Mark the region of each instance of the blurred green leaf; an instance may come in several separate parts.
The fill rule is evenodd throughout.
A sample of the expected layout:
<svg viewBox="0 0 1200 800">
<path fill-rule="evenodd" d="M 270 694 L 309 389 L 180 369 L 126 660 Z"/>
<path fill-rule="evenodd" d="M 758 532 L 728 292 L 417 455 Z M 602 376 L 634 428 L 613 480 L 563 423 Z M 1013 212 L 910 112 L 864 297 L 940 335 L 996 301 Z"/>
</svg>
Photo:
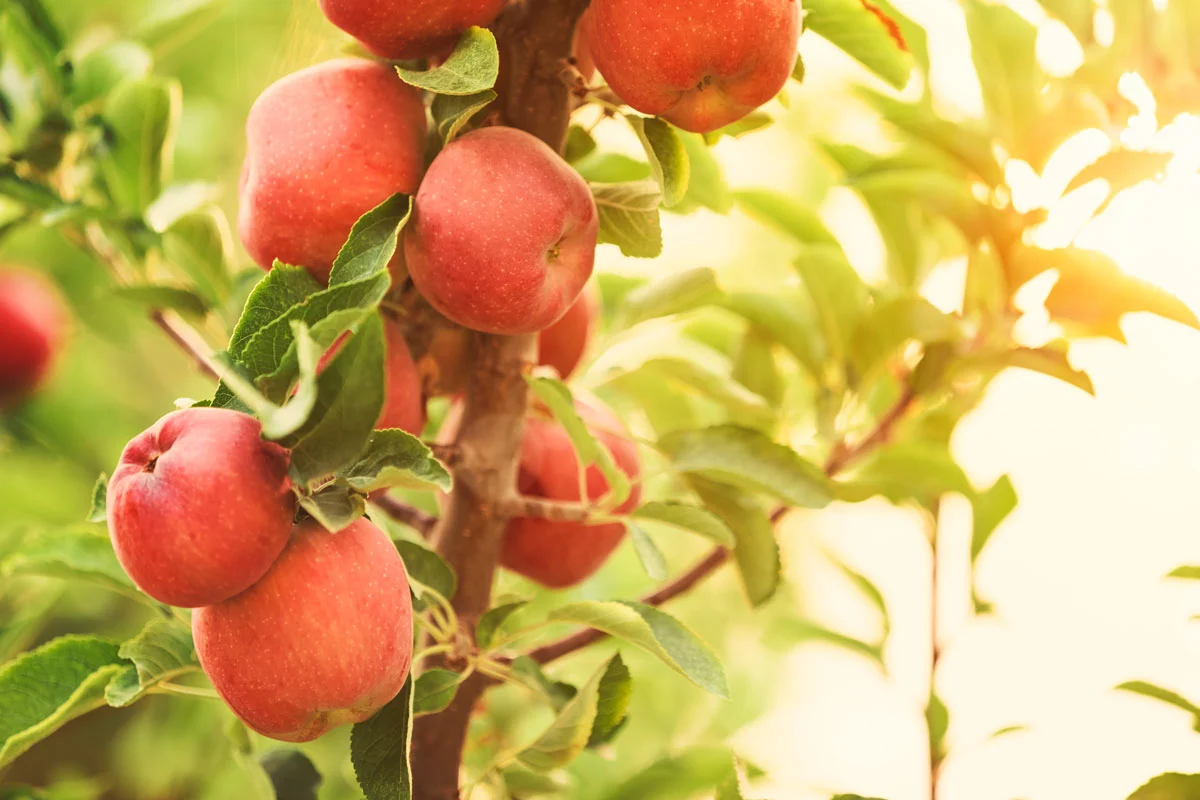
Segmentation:
<svg viewBox="0 0 1200 800">
<path fill-rule="evenodd" d="M 436 129 L 445 144 L 451 143 L 471 120 L 476 115 L 493 102 L 499 96 L 490 88 L 473 94 L 465 95 L 437 94 L 431 104 L 431 111 Z"/>
<path fill-rule="evenodd" d="M 323 777 L 308 756 L 298 750 L 290 749 L 279 749 L 265 753 L 259 759 L 259 763 L 268 776 L 275 793 L 276 800 L 317 800 L 319 788 L 323 781 Z"/>
<path fill-rule="evenodd" d="M 707 145 L 716 145 L 722 138 L 727 137 L 736 139 L 769 126 L 774 122 L 773 118 L 766 112 L 759 110 L 750 113 L 738 120 L 714 131 L 702 134 L 702 138 Z"/>
<path fill-rule="evenodd" d="M 776 412 L 766 400 L 734 380 L 731 376 L 714 371 L 693 360 L 681 358 L 664 357 L 649 360 L 631 371 L 647 374 L 667 391 L 682 391 L 697 395 L 726 409 L 735 420 L 744 420 L 755 428 L 767 428 L 774 422 Z M 607 383 L 623 374 L 619 369 L 603 375 Z"/>
<path fill-rule="evenodd" d="M 1039 113 L 1041 89 L 1046 79 L 1039 66 L 1036 54 L 1037 27 L 1006 6 L 985 3 L 980 0 L 967 0 L 965 7 L 966 20 L 976 72 L 980 81 L 985 107 L 994 129 L 1012 152 L 1022 153 L 1027 135 Z"/>
<path fill-rule="evenodd" d="M 700 507 L 676 502 L 648 502 L 632 512 L 631 517 L 641 521 L 651 521 L 668 525 L 693 532 L 724 546 L 732 548 L 736 542 L 732 531 L 720 517 Z"/>
<path fill-rule="evenodd" d="M 1110 185 L 1110 194 L 1114 195 L 1143 181 L 1153 179 L 1162 174 L 1174 156 L 1171 152 L 1138 151 L 1125 149 L 1116 149 L 1102 156 L 1079 172 L 1070 182 L 1063 193 L 1067 194 L 1095 180 L 1104 180 Z"/>
<path fill-rule="evenodd" d="M 1200 733 L 1200 708 L 1178 693 L 1144 681 L 1130 681 L 1119 685 L 1114 689 L 1139 695 L 1153 699 L 1181 710 L 1193 716 L 1193 727 Z"/>
<path fill-rule="evenodd" d="M 611 726 L 611 717 L 618 709 L 623 719 L 623 705 L 628 703 L 629 673 L 618 654 L 600 668 L 569 702 L 562 707 L 553 723 L 535 742 L 521 751 L 515 758 L 524 766 L 538 772 L 544 772 L 567 765 L 585 750 L 601 712 L 601 703 L 606 705 L 605 723 Z M 608 694 L 602 694 L 602 687 L 608 681 Z M 609 680 L 610 672 L 616 676 Z"/>
<path fill-rule="evenodd" d="M 780 408 L 786 390 L 786 386 L 775 356 L 773 338 L 765 331 L 754 325 L 749 325 L 733 355 L 732 377 L 744 386 L 763 398 L 775 408 Z"/>
<path fill-rule="evenodd" d="M 134 33 L 135 37 L 159 50 L 166 50 L 198 33 L 215 19 L 224 8 L 225 0 L 155 0 L 150 14 L 139 24 Z"/>
<path fill-rule="evenodd" d="M 688 189 L 690 178 L 690 159 L 679 134 L 674 127 L 657 118 L 626 114 L 625 118 L 636 133 L 644 148 L 655 178 L 661 189 L 663 206 L 669 208 L 678 204 L 684 197 Z"/>
<path fill-rule="evenodd" d="M 425 589 L 432 590 L 445 599 L 451 599 L 455 595 L 457 579 L 452 567 L 437 553 L 427 547 L 417 543 L 403 540 L 395 540 L 394 544 L 404 562 L 412 590 L 418 602 L 413 605 L 419 611 L 424 609 L 425 605 L 422 599 Z"/>
<path fill-rule="evenodd" d="M 494 35 L 483 27 L 471 27 L 463 33 L 450 56 L 441 64 L 433 69 L 422 71 L 398 67 L 397 72 L 405 82 L 420 89 L 443 95 L 473 95 L 494 88 L 499 72 L 499 53 Z"/>
<path fill-rule="evenodd" d="M 786 503 L 802 507 L 822 508 L 832 500 L 831 488 L 823 472 L 787 446 L 776 443 L 758 431 L 733 425 L 723 425 L 702 429 L 675 432 L 660 440 L 660 448 L 673 459 L 675 470 L 696 474 L 750 491 L 765 493 Z"/>
<path fill-rule="evenodd" d="M 563 156 L 568 163 L 573 164 L 597 151 L 598 144 L 590 132 L 583 126 L 575 124 L 569 128 Z"/>
<path fill-rule="evenodd" d="M 969 242 L 977 242 L 992 233 L 993 213 L 991 208 L 978 200 L 967 183 L 960 178 L 937 170 L 925 169 L 897 169 L 884 172 L 868 174 L 853 181 L 850 186 L 866 194 L 870 194 L 890 203 L 912 203 L 933 215 L 944 217 L 955 225 Z"/>
<path fill-rule="evenodd" d="M 462 675 L 452 671 L 441 669 L 431 669 L 422 673 L 416 680 L 414 688 L 413 711 L 414 715 L 438 713 L 448 707 L 455 697 Z"/>
<path fill-rule="evenodd" d="M 228 300 L 233 287 L 229 266 L 231 262 L 232 240 L 227 221 L 217 209 L 209 209 L 186 214 L 173 221 L 162 237 L 163 256 L 171 264 L 176 266 L 195 282 L 197 291 L 212 305 Z"/>
<path fill-rule="evenodd" d="M 512 670 L 515 677 L 529 688 L 544 695 L 556 712 L 561 710 L 579 691 L 576 687 L 567 683 L 553 680 L 546 675 L 539 665 L 527 656 L 521 656 L 513 660 Z"/>
<path fill-rule="evenodd" d="M 648 163 L 620 153 L 594 151 L 573 164 L 585 181 L 595 184 L 619 184 L 644 182 L 653 178 L 653 170 Z"/>
<path fill-rule="evenodd" d="M 517 599 L 512 601 L 500 603 L 483 614 L 476 625 L 476 643 L 481 651 L 487 651 L 492 644 L 497 631 L 511 615 L 528 605 L 528 600 Z"/>
<path fill-rule="evenodd" d="M 840 484 L 839 498 L 852 502 L 859 502 L 880 494 L 895 503 L 913 500 L 927 506 L 945 493 L 959 493 L 969 498 L 974 495 L 974 490 L 962 469 L 953 459 L 947 447 L 939 443 L 916 441 L 904 441 L 887 445 L 874 451 L 855 472 L 851 480 Z"/>
<path fill-rule="evenodd" d="M 1200 580 L 1200 566 L 1179 566 L 1166 576 L 1170 578 L 1174 578 L 1192 580 Z"/>
<path fill-rule="evenodd" d="M 515 798 L 532 798 L 558 795 L 567 790 L 570 785 L 555 775 L 547 775 L 513 767 L 501 770 L 501 777 L 508 792 Z"/>
<path fill-rule="evenodd" d="M 141 305 L 153 310 L 173 310 L 192 317 L 202 317 L 208 312 L 208 305 L 204 298 L 189 289 L 172 286 L 149 284 L 137 284 L 117 287 L 112 291 L 114 295 Z"/>
<path fill-rule="evenodd" d="M 827 557 L 847 578 L 855 587 L 876 609 L 880 615 L 883 631 L 883 640 L 880 646 L 881 650 L 891 632 L 891 623 L 889 610 L 885 597 L 873 581 L 853 568 L 840 558 L 831 552 L 826 552 Z"/>
<path fill-rule="evenodd" d="M 119 656 L 117 644 L 96 637 L 68 636 L 56 639 L 0 667 L 0 766 L 4 766 L 70 721 L 104 705 L 104 686 L 128 664 Z"/>
<path fill-rule="evenodd" d="M 74 67 L 71 82 L 71 99 L 74 104 L 81 106 L 102 98 L 124 80 L 143 78 L 149 74 L 153 66 L 153 58 L 149 51 L 139 43 L 125 40 L 119 40 L 93 50 L 73 62 Z"/>
<path fill-rule="evenodd" d="M 789 619 L 783 627 L 784 634 L 797 645 L 813 642 L 821 642 L 860 655 L 877 664 L 882 669 L 886 669 L 881 645 L 871 644 L 851 636 L 835 631 L 809 619 Z"/>
<path fill-rule="evenodd" d="M 96 523 L 101 523 L 106 521 L 107 517 L 107 500 L 108 478 L 107 473 L 102 473 L 98 478 L 92 492 L 91 506 L 86 521 Z"/>
<path fill-rule="evenodd" d="M 722 172 L 721 166 L 702 137 L 697 134 L 677 131 L 685 148 L 690 166 L 690 179 L 687 186 L 687 191 L 681 202 L 672 209 L 675 213 L 685 213 L 697 207 L 707 208 L 721 214 L 727 214 L 734 207 L 734 198 Z"/>
<path fill-rule="evenodd" d="M 882 368 L 906 343 L 914 340 L 926 344 L 957 341 L 963 335 L 961 325 L 953 316 L 943 313 L 923 298 L 915 296 L 904 296 L 876 306 L 863 317 L 853 334 L 850 353 L 856 382 L 863 382 L 877 370 Z"/>
<path fill-rule="evenodd" d="M 1069 361 L 1067 342 L 1058 342 L 1039 348 L 1019 347 L 1002 354 L 996 359 L 998 363 L 1004 366 L 1024 369 L 1040 373 L 1067 383 L 1091 395 L 1095 395 L 1094 383 L 1086 372 L 1074 368 Z"/>
<path fill-rule="evenodd" d="M 721 697 L 728 697 L 728 691 L 724 672 L 714 652 L 694 633 L 674 618 L 656 608 L 628 601 L 586 601 L 570 604 L 553 610 L 549 617 L 552 621 L 573 623 L 597 629 L 646 650 L 698 686 Z"/>
<path fill-rule="evenodd" d="M 110 192 L 120 210 L 140 216 L 160 194 L 163 186 L 170 178 L 174 129 L 178 122 L 181 104 L 181 91 L 177 82 L 157 77 L 125 80 L 108 97 L 103 108 L 103 116 L 107 126 L 107 151 L 99 163 Z"/>
<path fill-rule="evenodd" d="M 668 567 L 664 555 L 645 530 L 630 519 L 625 519 L 625 526 L 640 562 L 648 577 L 657 581 L 665 580 L 668 575 Z"/>
<path fill-rule="evenodd" d="M 708 509 L 721 518 L 733 534 L 736 543 L 733 552 L 742 584 L 751 605 L 757 607 L 769 601 L 776 593 L 782 579 L 782 564 L 774 525 L 760 504 L 751 497 L 732 487 L 699 478 L 693 478 L 690 483 Z"/>
<path fill-rule="evenodd" d="M 1049 13 L 1067 26 L 1081 44 L 1086 45 L 1091 43 L 1093 38 L 1093 25 L 1095 14 L 1094 0 L 1039 0 L 1040 5 Z"/>
<path fill-rule="evenodd" d="M 1141 787 L 1129 796 L 1128 800 L 1200 800 L 1200 774 L 1194 775 L 1187 775 L 1176 773 L 1167 773 L 1156 777 Z"/>
<path fill-rule="evenodd" d="M 653 282 L 629 291 L 625 296 L 620 306 L 615 327 L 620 328 L 630 327 L 645 321 L 690 311 L 718 303 L 725 297 L 718 283 L 715 271 L 710 268 L 696 268 L 665 276 Z"/>
<path fill-rule="evenodd" d="M 913 60 L 898 24 L 880 8 L 862 0 L 807 0 L 804 6 L 805 14 L 804 21 L 805 29 L 816 33 L 847 53 L 895 88 L 900 89 L 906 85 L 913 66 Z"/>
<path fill-rule="evenodd" d="M 945 740 L 949 725 L 949 710 L 934 691 L 930 696 L 926 711 L 926 717 L 930 739 L 930 751 L 936 763 L 942 761 L 946 755 L 946 749 Z"/>
<path fill-rule="evenodd" d="M 699 746 L 660 759 L 623 782 L 614 789 L 604 795 L 605 800 L 626 800 L 632 798 L 639 800 L 690 800 L 700 794 L 713 791 L 735 773 L 732 755 L 727 748 Z"/>
<path fill-rule="evenodd" d="M 819 381 L 824 375 L 824 361 L 819 351 L 819 334 L 815 325 L 803 310 L 803 298 L 798 295 L 782 291 L 771 293 L 738 292 L 730 295 L 725 306 L 728 310 L 745 319 L 786 349 L 813 378 Z"/>
<path fill-rule="evenodd" d="M 996 483 L 988 490 L 977 494 L 972 500 L 974 518 L 971 551 L 972 564 L 978 559 L 999 526 L 1015 509 L 1018 503 L 1018 498 L 1010 478 L 1006 475 L 998 479 Z"/>
<path fill-rule="evenodd" d="M 788 235 L 801 244 L 822 244 L 840 248 L 840 244 L 826 226 L 815 210 L 776 192 L 765 190 L 743 190 L 735 193 L 737 205 L 751 217 Z"/>
<path fill-rule="evenodd" d="M 367 800 L 413 800 L 412 771 L 410 757 L 413 723 L 414 682 L 411 674 L 398 696 L 368 720 L 353 726 L 350 743 L 350 754 L 356 778 Z"/>
<path fill-rule="evenodd" d="M 854 333 L 869 306 L 870 299 L 867 287 L 839 248 L 828 246 L 813 246 L 805 248 L 801 256 L 794 263 L 812 299 L 817 318 L 823 332 L 827 352 L 830 358 L 838 363 L 844 362 L 851 350 Z"/>
<path fill-rule="evenodd" d="M 10 552 L 0 563 L 0 576 L 39 576 L 88 581 L 125 594 L 136 596 L 133 585 L 118 562 L 108 536 L 83 528 L 51 532 L 31 537 Z"/>
<path fill-rule="evenodd" d="M 616 244 L 624 255 L 636 258 L 655 258 L 661 255 L 663 246 L 659 207 L 662 201 L 662 193 L 656 181 L 637 181 L 611 184 L 592 183 L 591 187 L 599 215 L 599 243 Z"/>
<path fill-rule="evenodd" d="M 189 627 L 177 619 L 151 621 L 137 636 L 120 645 L 119 656 L 133 662 L 133 666 L 127 667 L 112 678 L 105 690 L 105 701 L 112 707 L 125 707 L 140 699 L 151 689 L 158 684 L 199 669 L 199 665 Z"/>
<path fill-rule="evenodd" d="M 359 492 L 370 493 L 384 488 L 399 487 L 422 490 L 437 489 L 448 493 L 453 485 L 452 477 L 444 465 L 435 458 L 430 448 L 419 439 L 402 430 L 390 429 L 373 432 L 365 449 L 354 464 L 337 475 Z"/>
</svg>

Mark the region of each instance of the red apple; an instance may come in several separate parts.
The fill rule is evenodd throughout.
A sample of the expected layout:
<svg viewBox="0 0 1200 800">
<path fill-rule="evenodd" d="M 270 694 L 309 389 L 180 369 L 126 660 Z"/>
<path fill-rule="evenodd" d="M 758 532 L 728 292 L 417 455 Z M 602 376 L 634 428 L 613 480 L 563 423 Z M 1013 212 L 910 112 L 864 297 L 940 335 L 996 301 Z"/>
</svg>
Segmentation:
<svg viewBox="0 0 1200 800">
<path fill-rule="evenodd" d="M 56 291 L 48 281 L 36 273 L 13 269 L 0 270 L 0 408 L 15 404 L 39 388 L 47 377 L 62 346 L 67 324 L 67 313 Z"/>
<path fill-rule="evenodd" d="M 566 588 L 584 581 L 599 569 L 623 540 L 626 528 L 620 523 L 593 525 L 518 517 L 510 522 L 504 538 L 501 561 L 506 568 L 551 588 Z M 523 495 L 558 501 L 579 501 L 578 460 L 567 434 L 554 420 L 535 416 L 528 421 L 521 454 L 518 488 Z M 635 482 L 630 498 L 617 509 L 617 513 L 627 513 L 640 503 L 640 460 L 636 444 L 631 441 L 621 422 L 604 406 L 577 401 L 577 409 L 592 431 L 612 454 L 619 468 Z M 589 499 L 600 499 L 608 490 L 608 482 L 594 465 L 587 470 L 586 479 Z"/>
<path fill-rule="evenodd" d="M 570 377 L 581 362 L 594 334 L 599 314 L 599 299 L 596 291 L 590 288 L 585 290 L 562 318 L 539 334 L 538 364 L 554 367 L 564 380 Z"/>
<path fill-rule="evenodd" d="M 422 170 L 426 115 L 419 91 L 403 83 L 388 65 L 360 59 L 339 59 L 301 70 L 273 84 L 255 102 L 247 123 L 247 152 L 239 189 L 239 231 L 246 249 L 259 265 L 269 270 L 276 259 L 287 264 L 307 267 L 320 282 L 327 283 L 331 267 L 357 219 L 393 194 L 416 192 Z"/>
<path fill-rule="evenodd" d="M 448 319 L 473 330 L 496 334 L 516 335 L 540 332 L 562 317 L 578 296 L 592 273 L 598 234 L 598 212 L 586 182 L 550 148 L 530 134 L 512 128 L 494 127 L 474 131 L 448 145 L 433 162 L 416 196 L 415 219 L 405 234 L 405 255 L 410 276 L 425 298 Z"/>
<path fill-rule="evenodd" d="M 401 60 L 443 55 L 449 52 L 462 32 L 472 26 L 487 26 L 496 18 L 507 0 L 321 0 L 321 8 L 330 22 L 356 38 L 371 51 L 382 58 Z"/>
<path fill-rule="evenodd" d="M 107 509 L 110 534 L 119 561 L 137 586 L 156 600 L 173 606 L 196 607 L 220 602 L 248 589 L 265 574 L 287 544 L 296 507 L 288 476 L 289 454 L 284 448 L 261 439 L 261 424 L 252 417 L 235 411 L 211 408 L 191 408 L 170 413 L 127 445 L 108 486 Z"/>
<path fill-rule="evenodd" d="M 397 695 L 409 675 L 413 645 L 412 608 L 405 568 L 393 544 L 377 526 L 362 518 L 338 533 L 330 533 L 311 520 L 296 525 L 290 544 L 264 578 L 247 591 L 226 602 L 197 610 L 191 622 L 199 661 L 220 695 L 249 727 L 274 739 L 290 742 L 312 741 L 336 726 L 366 720 Z"/>
<path fill-rule="evenodd" d="M 572 51 L 576 68 L 587 82 L 591 83 L 596 71 L 596 67 L 588 35 L 588 12 L 585 11 L 576 28 Z"/>
<path fill-rule="evenodd" d="M 790 76 L 796 60 L 800 25 L 800 1 L 792 0 L 592 0 L 587 19 L 587 36 L 596 66 L 611 87 L 627 104 L 646 114 L 659 116 L 687 131 L 706 133 L 736 122 L 778 94 Z"/>
</svg>

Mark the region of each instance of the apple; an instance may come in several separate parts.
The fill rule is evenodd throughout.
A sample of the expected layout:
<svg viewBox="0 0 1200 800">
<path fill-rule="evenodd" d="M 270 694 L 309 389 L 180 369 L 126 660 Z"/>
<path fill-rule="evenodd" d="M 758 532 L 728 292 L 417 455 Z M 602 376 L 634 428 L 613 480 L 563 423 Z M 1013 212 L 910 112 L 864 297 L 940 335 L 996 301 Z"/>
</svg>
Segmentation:
<svg viewBox="0 0 1200 800">
<path fill-rule="evenodd" d="M 319 281 L 326 284 L 334 261 L 358 218 L 396 193 L 414 193 L 421 178 L 427 115 L 419 91 L 403 83 L 390 66 L 362 59 L 338 59 L 301 70 L 274 83 L 256 100 L 247 121 L 247 152 L 239 187 L 239 234 L 250 256 L 266 270 L 276 261 L 308 268 Z M 397 258 L 393 263 L 393 273 L 400 269 Z"/>
<path fill-rule="evenodd" d="M 800 2 L 796 0 L 611 0 L 592 0 L 587 17 L 587 37 L 596 66 L 614 92 L 636 110 L 665 119 L 684 130 L 700 133 L 710 132 L 736 122 L 780 93 L 795 66 L 800 28 Z"/>
<path fill-rule="evenodd" d="M 48 280 L 33 272 L 15 269 L 4 269 L 0 274 L 0 408 L 16 404 L 35 391 L 44 383 L 63 344 L 67 326 L 67 314 L 58 294 Z"/>
<path fill-rule="evenodd" d="M 594 335 L 599 314 L 599 299 L 597 291 L 589 287 L 580 296 L 563 317 L 539 334 L 538 364 L 554 367 L 564 380 L 570 377 L 580 363 Z"/>
<path fill-rule="evenodd" d="M 385 59 L 404 60 L 447 55 L 462 32 L 473 26 L 486 26 L 493 22 L 505 5 L 506 0 L 321 0 L 321 8 L 329 21 L 358 40 L 373 53 Z"/>
<path fill-rule="evenodd" d="M 598 213 L 587 183 L 556 153 L 531 134 L 511 128 L 493 127 L 471 132 L 447 146 L 434 160 L 415 198 L 415 219 L 405 234 L 405 255 L 410 277 L 423 296 L 445 317 L 469 329 L 493 334 L 518 335 L 540 332 L 562 317 L 581 292 L 593 270 L 598 233 Z"/>
<path fill-rule="evenodd" d="M 576 585 L 596 573 L 626 536 L 623 523 L 591 525 L 532 518 L 517 518 L 510 521 L 504 535 L 501 562 L 504 567 L 550 588 L 559 589 Z M 518 489 L 522 495 L 557 501 L 579 502 L 578 460 L 569 437 L 554 420 L 541 416 L 535 416 L 528 420 L 520 459 Z M 640 459 L 637 446 L 629 437 L 620 421 L 608 409 L 594 401 L 576 400 L 577 409 L 589 428 L 612 454 L 619 468 L 634 481 L 633 492 L 615 513 L 628 513 L 640 503 Z M 600 499 L 608 490 L 608 483 L 596 467 L 592 465 L 585 474 L 589 499 Z"/>
<path fill-rule="evenodd" d="M 413 651 L 412 607 L 406 571 L 395 547 L 381 529 L 362 518 L 338 533 L 331 533 L 310 519 L 296 526 L 289 545 L 265 577 L 247 591 L 230 600 L 195 611 L 191 623 L 200 664 L 223 699 L 249 727 L 266 736 L 285 742 L 310 742 L 334 727 L 366 720 L 398 694 L 409 675 Z"/>
<path fill-rule="evenodd" d="M 218 603 L 244 591 L 264 575 L 287 544 L 297 503 L 288 478 L 289 454 L 284 448 L 261 439 L 261 424 L 248 414 L 216 408 L 190 408 L 169 413 L 127 445 L 107 489 L 107 512 L 110 535 L 119 561 L 139 589 L 160 602 L 181 607 L 197 607 Z"/>
</svg>

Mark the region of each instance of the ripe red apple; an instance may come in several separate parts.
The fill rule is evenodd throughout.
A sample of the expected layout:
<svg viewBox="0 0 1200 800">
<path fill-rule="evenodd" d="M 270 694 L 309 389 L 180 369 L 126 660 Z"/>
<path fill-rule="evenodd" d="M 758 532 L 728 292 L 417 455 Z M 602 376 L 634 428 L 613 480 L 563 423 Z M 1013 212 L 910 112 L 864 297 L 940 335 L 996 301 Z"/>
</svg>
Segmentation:
<svg viewBox="0 0 1200 800">
<path fill-rule="evenodd" d="M 259 265 L 269 270 L 275 261 L 308 268 L 321 283 L 327 282 L 334 261 L 357 219 L 395 193 L 411 193 L 417 190 L 422 168 L 426 118 L 420 92 L 402 82 L 388 65 L 360 59 L 338 59 L 301 70 L 274 83 L 256 100 L 247 121 L 247 150 L 239 190 L 239 233 L 248 252 Z"/>
<path fill-rule="evenodd" d="M 67 314 L 56 291 L 49 282 L 36 273 L 13 269 L 0 270 L 0 408 L 17 403 L 40 387 L 50 372 L 55 358 L 61 349 L 67 325 Z"/>
<path fill-rule="evenodd" d="M 362 518 L 338 533 L 330 533 L 311 520 L 296 525 L 290 544 L 264 578 L 247 591 L 226 602 L 197 610 L 191 623 L 200 663 L 223 699 L 250 728 L 274 739 L 290 742 L 312 741 L 334 727 L 367 719 L 397 695 L 407 679 L 412 660 L 413 634 L 412 608 L 405 568 L 394 545 L 378 527 Z"/>
<path fill-rule="evenodd" d="M 515 335 L 539 332 L 559 320 L 578 296 L 592 273 L 598 234 L 598 212 L 586 182 L 550 148 L 530 134 L 512 128 L 494 127 L 474 131 L 450 144 L 435 158 L 416 197 L 415 220 L 405 234 L 405 255 L 410 276 L 425 298 L 448 319 L 473 330 L 496 334 Z"/>
<path fill-rule="evenodd" d="M 126 446 L 108 487 L 107 510 L 110 535 L 119 561 L 138 587 L 159 602 L 182 607 L 197 607 L 220 602 L 248 589 L 265 574 L 286 546 L 293 522 L 296 501 L 287 476 L 290 455 L 284 448 L 261 439 L 261 424 L 249 415 L 225 409 L 190 408 L 168 414 Z"/>
<path fill-rule="evenodd" d="M 471 26 L 487 26 L 496 18 L 507 0 L 321 0 L 321 8 L 329 21 L 354 37 L 375 54 L 383 58 L 401 60 L 443 55 L 450 51 L 461 33 Z"/>
<path fill-rule="evenodd" d="M 504 538 L 501 561 L 506 568 L 551 588 L 564 588 L 576 585 L 595 573 L 624 539 L 625 527 L 620 523 L 593 525 L 518 517 L 510 522 Z M 528 421 L 521 454 L 518 488 L 523 495 L 559 501 L 577 501 L 581 499 L 577 475 L 578 461 L 568 436 L 556 422 L 543 417 L 533 417 Z M 596 404 L 577 401 L 577 409 L 592 431 L 612 454 L 619 468 L 635 482 L 633 492 L 616 513 L 624 513 L 636 508 L 640 501 L 640 459 L 636 444 L 631 441 L 622 424 L 608 409 Z M 597 500 L 608 491 L 608 482 L 594 465 L 586 471 L 588 498 Z"/>
<path fill-rule="evenodd" d="M 599 302 L 598 293 L 589 287 L 579 297 L 563 317 L 539 334 L 538 364 L 554 367 L 563 379 L 568 379 L 581 362 L 594 334 L 599 314 Z"/>
<path fill-rule="evenodd" d="M 587 19 L 587 36 L 596 65 L 612 89 L 629 105 L 646 114 L 660 116 L 686 131 L 706 133 L 736 122 L 777 95 L 787 82 L 796 61 L 800 25 L 799 0 L 592 0 Z"/>
</svg>

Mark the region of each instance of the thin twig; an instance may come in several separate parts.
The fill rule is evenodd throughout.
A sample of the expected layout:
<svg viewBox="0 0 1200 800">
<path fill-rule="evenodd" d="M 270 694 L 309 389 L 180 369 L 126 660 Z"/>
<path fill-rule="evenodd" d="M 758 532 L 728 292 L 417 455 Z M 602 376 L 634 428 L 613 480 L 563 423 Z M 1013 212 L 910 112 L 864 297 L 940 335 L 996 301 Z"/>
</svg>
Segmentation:
<svg viewBox="0 0 1200 800">
<path fill-rule="evenodd" d="M 549 521 L 579 523 L 593 521 L 598 515 L 597 511 L 591 504 L 569 501 L 558 501 L 526 496 L 513 496 L 500 503 L 496 512 L 505 518 L 514 518 L 518 517 L 551 520 Z"/>
<path fill-rule="evenodd" d="M 414 507 L 385 495 L 373 498 L 373 503 L 391 518 L 416 530 L 427 537 L 438 522 L 438 518 L 428 514 Z"/>
<path fill-rule="evenodd" d="M 891 438 L 895 427 L 908 412 L 917 399 L 917 395 L 910 383 L 905 389 L 898 401 L 880 419 L 876 426 L 866 437 L 855 444 L 851 445 L 844 440 L 834 447 L 825 465 L 824 470 L 827 476 L 832 477 L 842 472 L 853 463 L 879 446 L 888 442 Z"/>
<path fill-rule="evenodd" d="M 219 380 L 221 373 L 212 357 L 211 349 L 194 329 L 171 312 L 162 310 L 154 310 L 150 316 L 152 322 L 164 332 L 175 344 L 189 356 L 202 373 L 215 380 Z"/>
</svg>

